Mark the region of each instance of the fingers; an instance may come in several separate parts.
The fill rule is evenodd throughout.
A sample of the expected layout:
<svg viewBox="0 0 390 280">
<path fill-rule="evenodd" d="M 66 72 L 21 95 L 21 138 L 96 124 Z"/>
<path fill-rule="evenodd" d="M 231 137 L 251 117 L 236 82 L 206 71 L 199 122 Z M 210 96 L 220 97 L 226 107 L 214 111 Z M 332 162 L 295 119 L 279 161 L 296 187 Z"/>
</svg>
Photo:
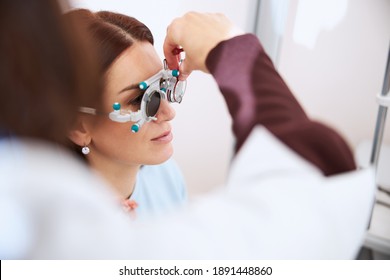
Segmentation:
<svg viewBox="0 0 390 280">
<path fill-rule="evenodd" d="M 168 50 L 173 47 L 169 45 L 168 49 L 165 53 L 165 49 L 164 49 L 166 61 L 169 69 L 179 69 L 179 80 L 186 80 L 190 74 L 191 72 L 186 66 L 186 61 L 181 59 L 180 53 L 184 51 L 181 47 L 180 49 L 176 47 L 175 46 L 172 50 Z M 164 44 L 164 46 L 168 46 L 167 44 Z"/>
<path fill-rule="evenodd" d="M 169 40 L 171 38 L 167 35 L 165 39 L 164 46 L 164 53 L 167 63 L 169 69 L 179 69 L 179 80 L 186 80 L 192 71 L 187 67 L 187 64 L 184 59 L 182 62 L 180 53 L 184 52 L 184 49 L 180 46 L 176 44 L 172 44 Z M 167 30 L 167 34 L 169 33 Z"/>
<path fill-rule="evenodd" d="M 179 18 L 174 20 L 173 20 L 171 24 L 167 27 L 167 33 L 164 42 L 163 49 L 165 57 L 167 61 L 168 67 L 171 69 L 179 69 L 180 53 L 175 52 L 175 50 L 180 49 L 182 49 L 179 44 L 181 33 L 182 31 L 177 27 L 180 27 Z"/>
<path fill-rule="evenodd" d="M 180 64 L 179 71 L 180 75 L 179 76 L 179 80 L 184 81 L 182 80 L 186 80 L 191 73 L 192 71 L 190 67 L 188 67 L 188 64 L 186 60 L 185 60 Z"/>
<path fill-rule="evenodd" d="M 171 39 L 167 36 L 165 39 L 163 47 L 164 55 L 169 69 L 179 69 L 180 54 L 176 54 L 175 55 L 174 50 L 178 48 L 179 46 L 174 43 L 172 43 Z"/>
<path fill-rule="evenodd" d="M 186 55 L 185 61 L 180 65 L 181 75 L 180 79 L 182 79 L 190 74 L 194 70 L 200 70 L 207 73 L 206 59 L 210 51 L 220 42 L 243 33 L 237 29 L 227 17 L 222 14 L 199 13 L 195 12 L 189 12 L 183 16 L 172 21 L 167 30 L 167 34 L 164 43 L 164 52 L 169 68 L 176 69 L 179 67 L 180 56 L 175 50 L 183 48 Z"/>
</svg>

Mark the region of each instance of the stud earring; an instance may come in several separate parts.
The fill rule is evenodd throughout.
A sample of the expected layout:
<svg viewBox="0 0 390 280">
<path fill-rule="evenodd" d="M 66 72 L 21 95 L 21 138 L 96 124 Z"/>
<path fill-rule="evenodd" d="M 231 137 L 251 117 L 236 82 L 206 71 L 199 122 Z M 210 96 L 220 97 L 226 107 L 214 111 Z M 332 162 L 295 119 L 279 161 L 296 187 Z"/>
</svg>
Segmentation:
<svg viewBox="0 0 390 280">
<path fill-rule="evenodd" d="M 90 152 L 90 150 L 88 146 L 86 145 L 82 148 L 82 152 L 84 155 L 88 155 Z"/>
</svg>

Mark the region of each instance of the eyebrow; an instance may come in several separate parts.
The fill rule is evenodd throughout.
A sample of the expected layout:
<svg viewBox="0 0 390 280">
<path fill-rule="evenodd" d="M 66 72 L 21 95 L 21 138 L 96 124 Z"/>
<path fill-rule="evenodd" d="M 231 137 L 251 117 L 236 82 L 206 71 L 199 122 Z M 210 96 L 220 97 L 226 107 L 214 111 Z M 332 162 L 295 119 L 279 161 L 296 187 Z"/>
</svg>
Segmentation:
<svg viewBox="0 0 390 280">
<path fill-rule="evenodd" d="M 139 89 L 139 84 L 133 84 L 131 85 L 126 87 L 119 91 L 119 94 L 125 91 L 136 89 Z"/>
</svg>

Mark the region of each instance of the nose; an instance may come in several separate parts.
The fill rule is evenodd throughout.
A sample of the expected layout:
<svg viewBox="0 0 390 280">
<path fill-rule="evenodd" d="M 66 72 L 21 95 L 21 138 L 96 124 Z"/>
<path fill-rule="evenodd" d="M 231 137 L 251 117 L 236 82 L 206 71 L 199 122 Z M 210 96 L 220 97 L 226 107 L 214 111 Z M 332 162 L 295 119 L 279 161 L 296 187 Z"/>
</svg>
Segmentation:
<svg viewBox="0 0 390 280">
<path fill-rule="evenodd" d="M 157 119 L 157 122 L 164 121 L 170 121 L 175 117 L 176 113 L 172 106 L 170 104 L 166 99 L 162 99 L 160 105 L 160 106 L 156 115 Z"/>
</svg>

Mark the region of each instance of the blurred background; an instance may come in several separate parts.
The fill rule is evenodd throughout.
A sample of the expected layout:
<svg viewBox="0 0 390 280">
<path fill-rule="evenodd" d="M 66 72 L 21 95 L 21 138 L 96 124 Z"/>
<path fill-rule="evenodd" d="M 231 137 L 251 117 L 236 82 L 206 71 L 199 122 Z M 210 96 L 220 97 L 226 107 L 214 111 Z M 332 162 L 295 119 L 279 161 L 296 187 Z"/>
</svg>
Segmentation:
<svg viewBox="0 0 390 280">
<path fill-rule="evenodd" d="M 94 11 L 107 10 L 119 12 L 135 17 L 146 24 L 154 34 L 157 51 L 163 59 L 162 46 L 166 28 L 173 18 L 180 16 L 188 11 L 218 12 L 226 14 L 233 22 L 245 31 L 257 34 L 283 77 L 310 117 L 321 121 L 333 127 L 345 137 L 354 150 L 365 149 L 368 155 L 374 132 L 378 107 L 375 98 L 382 88 L 390 40 L 390 0 L 384 0 L 281 0 L 277 1 L 265 0 L 163 0 L 126 1 L 122 0 L 71 0 L 72 8 L 87 8 Z M 175 152 L 174 157 L 179 164 L 186 178 L 190 194 L 199 194 L 224 183 L 232 154 L 233 140 L 230 127 L 231 120 L 217 86 L 210 76 L 202 73 L 193 73 L 188 80 L 187 89 L 182 104 L 174 106 L 177 113 L 173 125 Z M 387 120 L 384 138 L 384 145 L 390 145 L 390 126 Z"/>
</svg>

